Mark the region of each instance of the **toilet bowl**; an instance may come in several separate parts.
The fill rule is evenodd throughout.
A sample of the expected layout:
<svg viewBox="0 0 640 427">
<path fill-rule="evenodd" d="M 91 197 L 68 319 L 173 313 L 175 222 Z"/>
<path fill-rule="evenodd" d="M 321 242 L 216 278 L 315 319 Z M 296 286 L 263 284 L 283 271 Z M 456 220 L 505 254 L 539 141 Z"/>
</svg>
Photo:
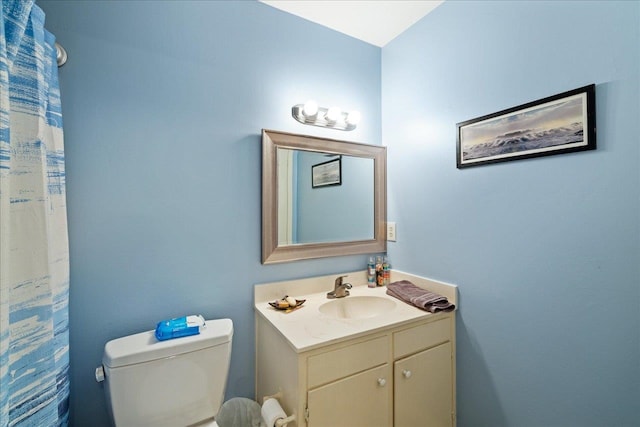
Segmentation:
<svg viewBox="0 0 640 427">
<path fill-rule="evenodd" d="M 102 366 L 104 377 L 106 401 L 113 423 L 118 427 L 140 426 L 161 427 L 191 426 L 212 427 L 217 425 L 214 419 L 223 404 L 232 347 L 233 325 L 231 319 L 208 320 L 199 334 L 165 341 L 157 341 L 153 330 L 112 340 L 105 345 Z"/>
<path fill-rule="evenodd" d="M 180 426 L 199 427 L 275 427 L 284 427 L 295 419 L 295 415 L 287 417 L 276 398 L 281 395 L 266 396 L 263 407 L 250 399 L 237 397 L 223 403 L 232 347 L 233 324 L 230 319 L 206 320 L 199 334 L 159 342 L 153 330 L 112 340 L 105 345 L 102 365 L 96 369 L 96 379 L 105 383 L 105 395 L 111 419 L 116 427 L 176 427 Z"/>
</svg>

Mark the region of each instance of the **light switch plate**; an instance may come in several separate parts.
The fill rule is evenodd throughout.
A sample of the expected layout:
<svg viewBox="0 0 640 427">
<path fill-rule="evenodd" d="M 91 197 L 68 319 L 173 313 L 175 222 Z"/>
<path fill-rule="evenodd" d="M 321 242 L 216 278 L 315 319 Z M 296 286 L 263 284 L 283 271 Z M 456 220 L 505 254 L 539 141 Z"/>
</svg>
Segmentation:
<svg viewBox="0 0 640 427">
<path fill-rule="evenodd" d="M 387 240 L 390 241 L 396 241 L 396 223 L 394 222 L 387 222 Z"/>
</svg>

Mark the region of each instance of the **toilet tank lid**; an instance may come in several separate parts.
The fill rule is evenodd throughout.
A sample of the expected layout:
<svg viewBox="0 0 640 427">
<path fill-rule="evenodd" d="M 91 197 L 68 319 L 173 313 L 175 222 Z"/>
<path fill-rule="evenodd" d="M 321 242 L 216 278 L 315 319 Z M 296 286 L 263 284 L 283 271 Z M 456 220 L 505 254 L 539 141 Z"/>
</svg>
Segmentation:
<svg viewBox="0 0 640 427">
<path fill-rule="evenodd" d="M 154 330 L 144 332 L 112 340 L 106 343 L 102 362 L 106 367 L 115 368 L 165 358 L 231 342 L 233 331 L 233 324 L 231 319 L 216 319 L 214 320 L 206 320 L 206 326 L 202 328 L 200 334 L 177 338 L 164 341 L 158 341 L 155 336 Z"/>
</svg>

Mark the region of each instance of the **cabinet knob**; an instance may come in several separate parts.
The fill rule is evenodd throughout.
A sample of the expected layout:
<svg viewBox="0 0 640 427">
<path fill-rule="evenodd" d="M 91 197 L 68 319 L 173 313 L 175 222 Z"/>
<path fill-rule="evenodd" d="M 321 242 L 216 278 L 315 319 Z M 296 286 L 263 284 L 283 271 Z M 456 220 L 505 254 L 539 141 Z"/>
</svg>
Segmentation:
<svg viewBox="0 0 640 427">
<path fill-rule="evenodd" d="M 386 380 L 383 378 L 378 378 L 377 382 L 380 387 L 384 387 L 386 384 Z"/>
<path fill-rule="evenodd" d="M 404 370 L 403 369 L 402 374 L 405 378 L 410 378 L 412 374 L 413 373 L 409 370 Z"/>
</svg>

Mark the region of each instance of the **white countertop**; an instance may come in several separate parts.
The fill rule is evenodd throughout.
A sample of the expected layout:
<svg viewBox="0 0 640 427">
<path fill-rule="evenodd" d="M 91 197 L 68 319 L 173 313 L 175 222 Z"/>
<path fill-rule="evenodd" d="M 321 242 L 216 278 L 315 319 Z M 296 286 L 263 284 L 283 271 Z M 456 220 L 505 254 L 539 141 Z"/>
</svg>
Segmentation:
<svg viewBox="0 0 640 427">
<path fill-rule="evenodd" d="M 439 316 L 422 310 L 386 294 L 387 287 L 368 288 L 366 284 L 366 272 L 360 271 L 351 273 L 337 274 L 297 280 L 256 285 L 254 289 L 254 298 L 256 314 L 267 320 L 283 335 L 294 350 L 298 353 L 387 328 L 397 326 L 430 316 Z M 343 280 L 353 285 L 348 298 L 360 296 L 375 296 L 391 300 L 395 303 L 392 309 L 377 316 L 364 319 L 342 319 L 328 316 L 318 311 L 321 305 L 333 300 L 326 298 L 326 293 L 333 290 L 335 278 L 345 274 L 349 276 Z M 449 301 L 457 305 L 457 286 L 393 270 L 390 281 L 409 280 L 416 285 L 447 297 Z M 306 301 L 302 306 L 288 313 L 271 307 L 268 303 L 281 298 L 286 295 Z"/>
</svg>

